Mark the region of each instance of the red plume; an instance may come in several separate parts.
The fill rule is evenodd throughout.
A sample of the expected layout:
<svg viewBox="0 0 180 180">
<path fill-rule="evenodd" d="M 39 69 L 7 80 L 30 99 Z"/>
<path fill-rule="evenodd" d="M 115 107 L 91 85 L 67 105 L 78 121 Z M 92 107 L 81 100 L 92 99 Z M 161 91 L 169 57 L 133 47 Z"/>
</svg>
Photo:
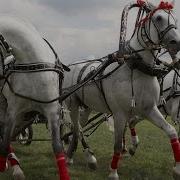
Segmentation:
<svg viewBox="0 0 180 180">
<path fill-rule="evenodd" d="M 159 5 L 156 9 L 159 10 L 157 9 L 171 10 L 174 8 L 173 5 L 173 4 L 167 2 L 161 1 Z"/>
<path fill-rule="evenodd" d="M 164 10 L 168 10 L 169 11 L 173 9 L 174 8 L 172 3 L 161 1 L 157 8 L 156 8 L 152 11 L 143 19 L 142 18 L 138 24 L 138 26 L 145 23 L 148 19 L 152 17 L 157 10 L 162 10 L 160 9 Z M 137 4 L 141 7 L 145 5 L 145 2 L 142 0 L 137 0 Z"/>
</svg>

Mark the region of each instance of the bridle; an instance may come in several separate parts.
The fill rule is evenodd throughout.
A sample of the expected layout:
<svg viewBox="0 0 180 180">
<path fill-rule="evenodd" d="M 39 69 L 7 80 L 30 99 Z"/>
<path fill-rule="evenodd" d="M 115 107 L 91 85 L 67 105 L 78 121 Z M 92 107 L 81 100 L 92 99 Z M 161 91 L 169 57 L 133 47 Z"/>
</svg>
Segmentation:
<svg viewBox="0 0 180 180">
<path fill-rule="evenodd" d="M 139 44 L 146 50 L 149 49 L 152 53 L 154 55 L 152 51 L 154 50 L 153 47 L 157 48 L 158 52 L 164 47 L 166 48 L 166 45 L 164 45 L 164 39 L 167 33 L 172 29 L 177 29 L 175 17 L 173 15 L 171 11 L 173 7 L 172 5 L 167 3 L 161 2 L 157 8 L 156 6 L 156 8 L 151 5 L 141 4 L 136 22 L 135 32 L 136 31 L 137 31 L 137 36 Z M 157 10 L 162 10 L 166 13 L 168 14 L 168 22 L 167 26 L 164 30 L 160 30 L 159 25 L 155 22 L 154 17 L 155 12 L 159 11 Z M 154 25 L 158 35 L 158 41 L 157 43 L 153 41 L 151 37 L 150 30 L 152 25 Z M 170 23 L 170 18 L 172 18 L 175 22 L 174 24 Z M 143 44 L 141 42 L 139 38 L 141 37 Z M 135 33 L 134 31 L 132 38 L 133 37 Z M 144 15 L 144 14 L 146 14 L 145 18 Z M 143 45 L 144 43 L 145 45 L 145 46 Z"/>
<path fill-rule="evenodd" d="M 172 29 L 177 29 L 177 28 L 176 24 L 170 24 L 169 20 L 168 23 L 167 27 L 163 30 L 160 30 L 160 29 L 156 23 L 153 18 L 153 16 L 149 19 L 149 23 L 144 23 L 146 24 L 142 25 L 141 36 L 142 38 L 143 36 L 142 32 L 144 31 L 144 32 L 146 36 L 146 37 L 151 44 L 161 47 L 163 43 L 165 37 L 168 32 Z M 150 35 L 150 30 L 152 23 L 156 29 L 158 36 L 159 42 L 157 43 L 153 42 L 153 41 Z M 168 19 L 170 19 L 170 16 L 174 18 L 171 12 L 169 10 L 168 12 L 164 10 L 164 12 L 168 14 Z M 146 44 L 146 41 L 143 42 Z"/>
<path fill-rule="evenodd" d="M 177 29 L 176 24 L 170 24 L 170 19 L 171 15 L 174 20 L 175 20 L 174 16 L 172 15 L 171 10 L 174 8 L 171 4 L 163 2 L 160 3 L 158 7 L 155 7 L 149 3 L 144 2 L 146 1 L 141 0 L 137 0 L 137 2 L 135 3 L 131 3 L 126 6 L 123 11 L 121 19 L 121 26 L 120 33 L 119 46 L 118 59 L 125 61 L 126 57 L 129 57 L 129 55 L 124 53 L 124 49 L 126 49 L 126 40 L 127 26 L 127 22 L 128 12 L 133 8 L 138 6 L 139 10 L 135 25 L 135 28 L 130 40 L 133 38 L 136 33 L 137 33 L 137 38 L 139 43 L 142 48 L 143 49 L 135 50 L 130 51 L 134 54 L 134 53 L 138 54 L 138 52 L 142 52 L 146 50 L 149 50 L 152 54 L 154 58 L 155 62 L 156 61 L 158 54 L 161 50 L 162 48 L 166 48 L 166 46 L 163 42 L 164 38 L 168 32 L 172 29 Z M 159 29 L 158 25 L 154 22 L 153 17 L 153 16 L 157 10 L 164 10 L 167 14 L 168 12 L 168 25 L 163 31 Z M 153 23 L 155 28 L 156 28 L 159 40 L 159 42 L 157 43 L 153 42 L 152 37 L 151 39 L 150 31 L 152 23 Z M 158 50 L 156 55 L 154 54 L 155 50 Z M 143 43 L 141 42 L 140 38 L 142 39 Z"/>
</svg>

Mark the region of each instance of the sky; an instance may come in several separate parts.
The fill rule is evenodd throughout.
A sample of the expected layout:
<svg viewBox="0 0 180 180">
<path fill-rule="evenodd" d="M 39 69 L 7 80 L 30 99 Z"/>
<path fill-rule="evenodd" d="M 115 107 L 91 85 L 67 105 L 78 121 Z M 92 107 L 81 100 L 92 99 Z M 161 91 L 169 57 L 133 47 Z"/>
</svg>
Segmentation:
<svg viewBox="0 0 180 180">
<path fill-rule="evenodd" d="M 120 24 L 121 14 L 124 6 L 131 1 L 125 0 L 57 0 L 0 0 L 0 14 L 14 15 L 29 21 L 34 25 L 41 35 L 43 37 L 47 38 L 53 46 L 58 54 L 61 60 L 66 64 L 79 60 L 86 59 L 90 58 L 90 59 L 102 57 L 117 50 L 118 49 L 119 37 Z M 128 29 L 130 35 L 133 28 L 135 14 L 135 11 L 129 15 L 129 24 Z M 175 7 L 176 17 L 180 20 L 180 11 L 178 12 Z M 158 5 L 159 0 L 148 0 Z M 176 0 L 176 7 L 180 7 L 180 1 Z"/>
</svg>

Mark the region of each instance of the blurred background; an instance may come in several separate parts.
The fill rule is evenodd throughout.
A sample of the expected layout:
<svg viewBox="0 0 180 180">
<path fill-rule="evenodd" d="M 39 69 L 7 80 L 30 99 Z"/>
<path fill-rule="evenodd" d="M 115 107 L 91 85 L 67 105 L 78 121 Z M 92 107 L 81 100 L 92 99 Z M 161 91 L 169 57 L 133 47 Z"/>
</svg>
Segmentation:
<svg viewBox="0 0 180 180">
<path fill-rule="evenodd" d="M 117 50 L 118 49 L 119 35 L 121 13 L 125 5 L 131 1 L 123 0 L 52 0 L 0 0 L 0 14 L 4 14 L 16 16 L 20 17 L 31 22 L 35 26 L 42 36 L 46 38 L 50 41 L 60 57 L 62 61 L 66 64 L 77 60 L 98 58 L 104 56 Z M 130 12 L 133 14 L 129 16 L 128 28 L 128 32 L 130 35 L 134 27 L 135 19 L 132 17 L 136 17 L 134 10 Z M 180 7 L 180 1 L 176 0 L 175 10 L 177 19 L 180 19 L 180 11 L 178 11 L 178 7 Z M 148 0 L 151 2 L 158 5 L 160 1 L 158 0 Z"/>
</svg>

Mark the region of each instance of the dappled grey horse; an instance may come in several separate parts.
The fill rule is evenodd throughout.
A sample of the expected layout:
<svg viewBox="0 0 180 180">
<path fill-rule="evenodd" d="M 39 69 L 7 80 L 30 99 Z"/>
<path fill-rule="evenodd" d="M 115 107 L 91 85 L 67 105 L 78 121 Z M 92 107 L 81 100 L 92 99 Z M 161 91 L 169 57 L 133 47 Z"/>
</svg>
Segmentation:
<svg viewBox="0 0 180 180">
<path fill-rule="evenodd" d="M 10 144 L 12 133 L 24 126 L 31 120 L 31 117 L 39 113 L 45 116 L 48 120 L 52 138 L 52 144 L 58 168 L 59 180 L 69 180 L 69 177 L 64 156 L 62 143 L 60 137 L 61 107 L 60 103 L 57 100 L 60 95 L 63 76 L 63 70 L 62 65 L 59 61 L 48 43 L 44 41 L 32 25 L 27 22 L 12 17 L 0 16 L 0 44 L 1 52 L 0 50 L 1 80 L 0 107 L 0 131 L 1 135 L 0 146 L 0 171 L 3 172 L 6 168 L 6 163 L 9 162 L 13 169 L 13 175 L 16 180 L 21 180 L 25 178 L 18 161 Z"/>
<path fill-rule="evenodd" d="M 109 179 L 117 180 L 119 177 L 117 172 L 118 164 L 122 157 L 123 144 L 122 142 L 124 129 L 127 122 L 131 123 L 136 115 L 145 118 L 161 129 L 169 136 L 175 160 L 175 166 L 172 171 L 177 175 L 180 176 L 180 145 L 175 128 L 166 121 L 158 109 L 160 89 L 159 83 L 156 76 L 164 70 L 157 66 L 157 55 L 162 47 L 166 48 L 170 54 L 173 60 L 172 67 L 177 66 L 178 62 L 176 55 L 179 50 L 180 44 L 180 35 L 177 29 L 175 20 L 172 11 L 173 7 L 172 4 L 161 2 L 158 7 L 156 7 L 149 3 L 145 3 L 144 1 L 138 0 L 139 1 L 128 4 L 123 11 L 121 28 L 120 45 L 119 52 L 115 55 L 117 58 L 119 63 L 113 63 L 105 69 L 105 71 L 97 78 L 91 81 L 68 99 L 67 99 L 66 104 L 71 111 L 71 119 L 74 124 L 73 131 L 73 139 L 68 151 L 69 158 L 71 158 L 73 154 L 72 150 L 77 146 L 79 131 L 79 106 L 85 106 L 86 115 L 93 110 L 98 112 L 109 113 L 113 113 L 115 134 L 114 154 L 112 158 Z M 100 60 L 95 62 L 79 63 L 75 63 L 69 66 L 71 70 L 71 73 L 65 75 L 64 88 L 71 86 L 82 80 L 87 78 L 90 74 L 89 72 L 93 73 L 92 69 L 98 69 L 101 64 Z M 126 20 L 128 12 L 133 7 L 139 7 L 139 12 L 137 18 L 134 32 L 129 42 L 124 43 L 125 36 L 123 33 L 125 30 L 127 24 Z M 121 62 L 125 60 L 125 64 Z"/>
</svg>

